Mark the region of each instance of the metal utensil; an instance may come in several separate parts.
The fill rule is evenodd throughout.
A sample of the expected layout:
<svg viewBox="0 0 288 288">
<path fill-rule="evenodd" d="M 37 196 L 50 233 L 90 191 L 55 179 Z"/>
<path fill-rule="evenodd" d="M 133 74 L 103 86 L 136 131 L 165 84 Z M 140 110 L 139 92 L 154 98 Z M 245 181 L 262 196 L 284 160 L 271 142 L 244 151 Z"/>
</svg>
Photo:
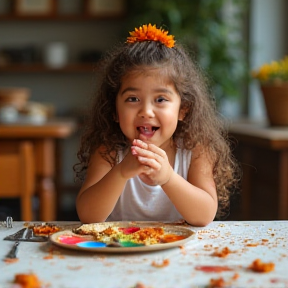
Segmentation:
<svg viewBox="0 0 288 288">
<path fill-rule="evenodd" d="M 13 218 L 10 216 L 9 215 L 6 219 L 6 227 L 9 228 L 13 228 Z"/>
<path fill-rule="evenodd" d="M 33 230 L 30 228 L 22 228 L 22 229 L 11 235 L 5 237 L 4 240 L 14 241 L 18 241 L 35 242 L 44 242 L 48 241 L 48 237 L 44 236 L 35 236 Z"/>
<path fill-rule="evenodd" d="M 20 243 L 21 242 L 16 241 L 9 252 L 6 256 L 5 258 L 8 259 L 13 259 L 17 258 L 17 255 L 18 247 Z"/>
<path fill-rule="evenodd" d="M 6 221 L 0 222 L 0 226 L 3 227 L 9 228 L 13 228 L 13 218 L 11 216 L 7 216 Z"/>
</svg>

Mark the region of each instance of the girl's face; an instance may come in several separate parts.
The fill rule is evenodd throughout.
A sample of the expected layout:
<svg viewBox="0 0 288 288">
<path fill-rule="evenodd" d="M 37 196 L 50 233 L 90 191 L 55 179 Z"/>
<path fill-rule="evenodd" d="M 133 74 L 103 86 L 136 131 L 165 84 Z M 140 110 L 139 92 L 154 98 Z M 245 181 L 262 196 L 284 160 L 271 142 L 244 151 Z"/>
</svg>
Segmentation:
<svg viewBox="0 0 288 288">
<path fill-rule="evenodd" d="M 173 84 L 169 82 L 167 77 L 162 74 L 156 69 L 151 69 L 140 72 L 130 73 L 124 77 L 118 94 L 116 100 L 117 120 L 123 133 L 131 142 L 142 134 L 141 139 L 149 143 L 153 143 L 159 147 L 163 147 L 170 142 L 171 137 L 176 129 L 178 120 L 183 120 L 184 116 L 184 111 L 180 111 L 181 100 Z"/>
</svg>

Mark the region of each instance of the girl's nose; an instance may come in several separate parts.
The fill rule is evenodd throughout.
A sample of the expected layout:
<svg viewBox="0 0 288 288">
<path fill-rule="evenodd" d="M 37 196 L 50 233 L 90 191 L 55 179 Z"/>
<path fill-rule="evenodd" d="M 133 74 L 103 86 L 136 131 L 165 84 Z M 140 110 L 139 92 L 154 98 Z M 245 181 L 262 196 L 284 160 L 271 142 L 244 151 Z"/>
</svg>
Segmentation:
<svg viewBox="0 0 288 288">
<path fill-rule="evenodd" d="M 146 103 L 142 105 L 138 113 L 138 116 L 144 118 L 149 118 L 154 117 L 154 114 L 153 105 L 149 103 Z"/>
</svg>

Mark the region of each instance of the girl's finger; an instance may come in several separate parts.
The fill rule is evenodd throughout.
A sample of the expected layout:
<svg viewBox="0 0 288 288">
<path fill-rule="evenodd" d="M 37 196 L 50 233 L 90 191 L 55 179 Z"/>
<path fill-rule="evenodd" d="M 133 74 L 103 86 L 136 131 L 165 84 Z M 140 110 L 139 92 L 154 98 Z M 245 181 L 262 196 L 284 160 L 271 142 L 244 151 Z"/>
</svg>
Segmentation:
<svg viewBox="0 0 288 288">
<path fill-rule="evenodd" d="M 164 150 L 163 150 L 157 146 L 153 144 L 148 144 L 144 142 L 139 139 L 134 139 L 133 144 L 134 145 L 137 147 L 139 147 L 150 151 L 155 153 L 155 154 L 159 155 L 164 158 L 165 158 L 166 154 Z"/>
<path fill-rule="evenodd" d="M 157 161 L 161 161 L 163 159 L 161 159 L 162 157 L 156 153 L 146 149 L 141 148 L 137 146 L 132 146 L 131 149 L 131 153 L 134 155 L 143 157 L 147 158 L 154 159 Z"/>
<path fill-rule="evenodd" d="M 166 156 L 166 152 L 157 146 L 153 144 L 149 144 L 148 146 L 148 150 L 154 153 L 155 154 L 159 155 L 160 157 L 165 158 Z"/>
<path fill-rule="evenodd" d="M 134 139 L 132 143 L 135 147 L 136 146 L 140 147 L 144 149 L 148 149 L 149 147 L 149 145 L 143 141 L 139 139 Z"/>
<path fill-rule="evenodd" d="M 152 168 L 156 170 L 159 170 L 161 168 L 161 164 L 157 161 L 154 159 L 152 159 L 144 157 L 139 156 L 137 157 L 139 162 L 145 166 Z"/>
</svg>

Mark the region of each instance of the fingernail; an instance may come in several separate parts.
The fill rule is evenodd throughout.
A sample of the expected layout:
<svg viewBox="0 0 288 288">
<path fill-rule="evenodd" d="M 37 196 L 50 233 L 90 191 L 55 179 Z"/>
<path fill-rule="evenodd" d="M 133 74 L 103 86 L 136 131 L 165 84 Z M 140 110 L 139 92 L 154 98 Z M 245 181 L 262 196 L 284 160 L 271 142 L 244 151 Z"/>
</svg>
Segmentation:
<svg viewBox="0 0 288 288">
<path fill-rule="evenodd" d="M 137 153 L 134 147 L 131 147 L 131 151 L 132 155 L 136 155 Z"/>
</svg>

